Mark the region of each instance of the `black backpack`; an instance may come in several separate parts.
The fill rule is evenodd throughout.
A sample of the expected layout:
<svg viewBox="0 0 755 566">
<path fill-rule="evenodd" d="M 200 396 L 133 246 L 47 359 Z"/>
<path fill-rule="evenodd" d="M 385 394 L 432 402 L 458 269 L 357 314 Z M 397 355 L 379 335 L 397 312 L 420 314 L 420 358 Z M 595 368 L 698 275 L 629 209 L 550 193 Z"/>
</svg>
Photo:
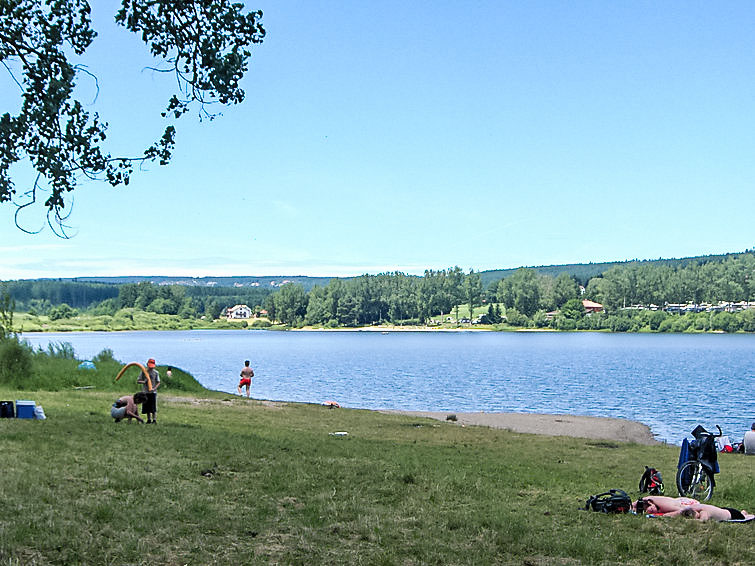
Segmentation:
<svg viewBox="0 0 755 566">
<path fill-rule="evenodd" d="M 0 401 L 0 418 L 15 418 L 14 405 L 13 401 Z"/>
<path fill-rule="evenodd" d="M 664 486 L 661 474 L 658 470 L 645 466 L 645 470 L 639 482 L 639 491 L 642 493 L 648 493 L 651 495 L 662 495 L 664 492 Z"/>
<path fill-rule="evenodd" d="M 586 501 L 585 510 L 589 510 L 606 513 L 626 513 L 630 511 L 632 502 L 630 497 L 623 490 L 617 489 L 612 489 L 607 492 L 592 496 Z"/>
</svg>

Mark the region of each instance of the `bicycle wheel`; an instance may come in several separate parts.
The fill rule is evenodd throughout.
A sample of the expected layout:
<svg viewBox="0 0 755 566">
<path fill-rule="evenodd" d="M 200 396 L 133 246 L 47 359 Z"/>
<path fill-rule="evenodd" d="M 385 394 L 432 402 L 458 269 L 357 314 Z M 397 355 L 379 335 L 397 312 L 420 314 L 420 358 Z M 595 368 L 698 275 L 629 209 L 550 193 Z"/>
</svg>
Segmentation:
<svg viewBox="0 0 755 566">
<path fill-rule="evenodd" d="M 680 496 L 691 497 L 700 501 L 705 501 L 711 498 L 713 491 L 713 479 L 709 470 L 702 465 L 699 461 L 689 461 L 684 463 L 677 473 L 676 477 L 677 489 Z"/>
</svg>

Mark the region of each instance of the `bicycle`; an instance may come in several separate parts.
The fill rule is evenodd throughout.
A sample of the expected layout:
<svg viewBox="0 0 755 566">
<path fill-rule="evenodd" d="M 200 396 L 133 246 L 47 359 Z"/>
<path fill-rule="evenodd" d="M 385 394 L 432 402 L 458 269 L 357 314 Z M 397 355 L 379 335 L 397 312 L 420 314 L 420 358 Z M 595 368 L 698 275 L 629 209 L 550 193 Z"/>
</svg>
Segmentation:
<svg viewBox="0 0 755 566">
<path fill-rule="evenodd" d="M 717 424 L 718 434 L 713 434 L 704 429 L 700 424 L 691 433 L 695 439 L 688 446 L 689 458 L 683 461 L 685 438 L 676 477 L 677 490 L 680 496 L 685 496 L 704 501 L 710 500 L 715 487 L 714 474 L 719 472 L 717 460 L 717 451 L 715 439 L 723 435 L 721 429 Z"/>
</svg>

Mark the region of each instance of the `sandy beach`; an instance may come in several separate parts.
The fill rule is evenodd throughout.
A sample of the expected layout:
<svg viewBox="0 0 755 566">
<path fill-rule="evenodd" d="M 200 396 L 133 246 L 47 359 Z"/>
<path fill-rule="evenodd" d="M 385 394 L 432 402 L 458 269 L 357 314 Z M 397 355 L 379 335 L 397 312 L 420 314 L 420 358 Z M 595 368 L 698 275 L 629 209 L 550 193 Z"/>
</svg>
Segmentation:
<svg viewBox="0 0 755 566">
<path fill-rule="evenodd" d="M 456 415 L 456 424 L 463 426 L 485 426 L 511 430 L 517 432 L 556 436 L 566 436 L 627 442 L 632 442 L 649 445 L 657 443 L 647 425 L 632 420 L 597 417 L 562 415 L 515 413 L 489 413 L 479 412 L 463 413 L 420 411 L 396 411 L 380 411 L 386 413 L 394 413 L 426 417 L 444 421 L 452 414 Z"/>
</svg>

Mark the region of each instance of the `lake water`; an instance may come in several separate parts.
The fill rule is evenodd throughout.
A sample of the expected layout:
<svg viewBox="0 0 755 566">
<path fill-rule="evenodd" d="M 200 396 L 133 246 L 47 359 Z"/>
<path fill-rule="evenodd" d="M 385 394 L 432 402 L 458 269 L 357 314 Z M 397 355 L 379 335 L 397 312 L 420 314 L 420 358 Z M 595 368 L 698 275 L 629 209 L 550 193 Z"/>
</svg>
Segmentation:
<svg viewBox="0 0 755 566">
<path fill-rule="evenodd" d="M 105 348 L 112 349 L 116 358 L 126 363 L 154 357 L 160 365 L 172 365 L 188 371 L 206 388 L 235 393 L 243 360 L 250 359 L 255 372 L 252 391 L 254 398 L 318 403 L 333 399 L 345 407 L 463 412 L 516 412 L 570 414 L 627 418 L 648 424 L 658 439 L 677 444 L 699 423 L 712 430 L 717 423 L 737 442 L 755 419 L 755 335 L 699 335 L 576 333 L 412 332 L 288 332 L 237 330 L 213 331 L 149 331 L 106 333 L 94 332 L 23 334 L 23 338 L 36 346 L 46 347 L 48 343 L 70 342 L 80 359 L 89 359 Z"/>
</svg>

